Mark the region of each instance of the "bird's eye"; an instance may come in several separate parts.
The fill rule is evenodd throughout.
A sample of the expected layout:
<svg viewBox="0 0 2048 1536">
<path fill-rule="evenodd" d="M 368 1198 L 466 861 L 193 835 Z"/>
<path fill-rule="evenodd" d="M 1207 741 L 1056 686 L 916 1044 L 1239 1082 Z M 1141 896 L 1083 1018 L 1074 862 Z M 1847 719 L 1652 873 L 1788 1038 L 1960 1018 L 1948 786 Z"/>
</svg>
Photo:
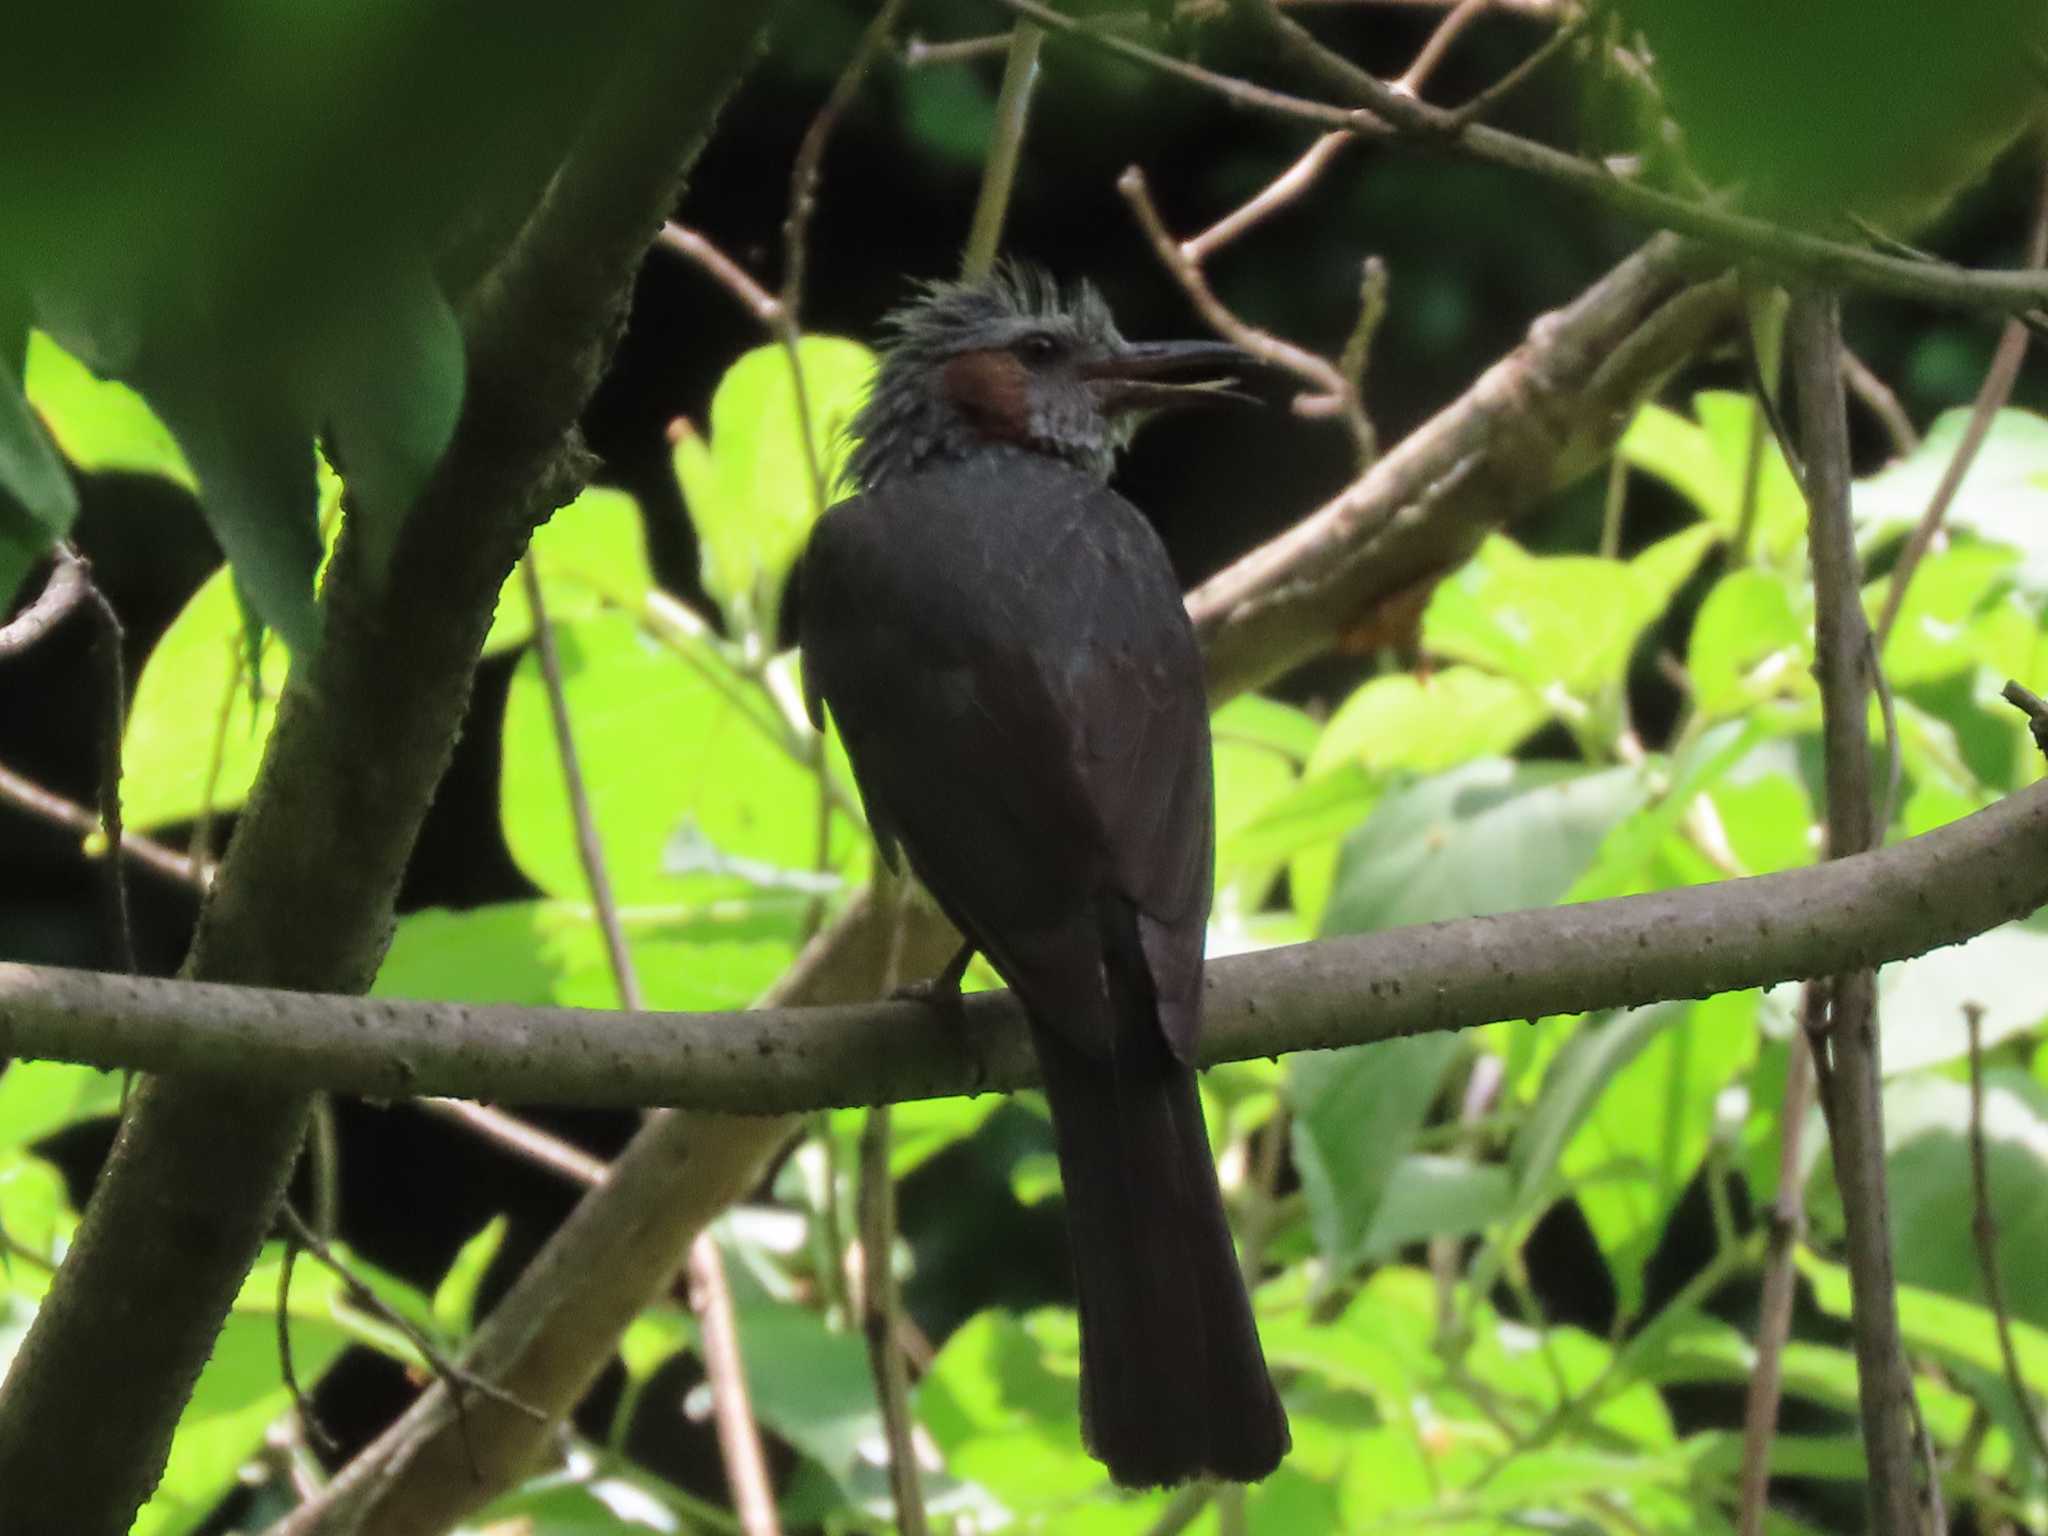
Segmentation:
<svg viewBox="0 0 2048 1536">
<path fill-rule="evenodd" d="M 1036 366 L 1051 362 L 1059 353 L 1059 345 L 1055 338 L 1043 331 L 1025 334 L 1015 345 L 1015 353 L 1026 363 Z"/>
</svg>

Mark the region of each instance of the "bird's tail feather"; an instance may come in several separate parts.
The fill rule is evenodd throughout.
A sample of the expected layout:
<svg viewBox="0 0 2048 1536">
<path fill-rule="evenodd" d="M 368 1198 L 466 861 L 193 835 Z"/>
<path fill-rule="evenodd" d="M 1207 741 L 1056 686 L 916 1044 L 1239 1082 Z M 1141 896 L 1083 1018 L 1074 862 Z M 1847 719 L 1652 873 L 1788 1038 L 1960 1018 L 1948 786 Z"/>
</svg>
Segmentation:
<svg viewBox="0 0 2048 1536">
<path fill-rule="evenodd" d="M 1254 1482 L 1272 1471 L 1290 1446 L 1286 1417 L 1268 1373 L 1225 1214 L 1205 1131 L 1194 1071 L 1170 1054 L 1147 995 L 1140 1016 L 1128 989 L 1111 975 L 1112 1002 L 1119 1016 L 1110 1060 L 1083 1052 L 1057 1030 L 1034 1023 L 1033 1032 L 1052 1109 L 1070 1226 L 1080 1315 L 1083 1436 L 1120 1485 L 1135 1487 L 1166 1485 L 1205 1475 Z"/>
</svg>

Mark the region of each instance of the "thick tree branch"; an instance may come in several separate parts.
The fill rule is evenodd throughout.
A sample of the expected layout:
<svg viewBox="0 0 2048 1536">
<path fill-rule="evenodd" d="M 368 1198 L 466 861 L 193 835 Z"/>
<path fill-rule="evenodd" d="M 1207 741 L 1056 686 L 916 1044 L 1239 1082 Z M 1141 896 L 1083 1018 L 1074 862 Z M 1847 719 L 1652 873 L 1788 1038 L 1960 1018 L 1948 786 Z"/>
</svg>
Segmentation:
<svg viewBox="0 0 2048 1536">
<path fill-rule="evenodd" d="M 1410 434 L 1325 506 L 1205 582 L 1188 599 L 1207 652 L 1211 697 L 1218 704 L 1318 654 L 1395 593 L 1461 565 L 1488 533 L 1600 462 L 1654 386 L 1737 313 L 1738 293 L 1728 280 L 1687 287 L 1687 273 L 1698 254 L 1664 236 L 1623 262 L 1567 307 L 1537 319 L 1524 343 L 1489 369 L 1465 394 Z"/>
<path fill-rule="evenodd" d="M 138 980 L 44 967 L 0 965 L 0 1053 L 182 1072 L 233 1069 L 254 1080 L 393 1098 L 423 1093 L 596 1106 L 656 1102 L 759 1115 L 1015 1088 L 1036 1080 L 1022 1017 L 1007 992 L 968 997 L 966 1031 L 913 1002 L 692 1014 L 640 1014 L 416 1003 Z M 2048 784 L 2038 784 L 1961 821 L 1890 847 L 1807 869 L 1613 900 L 1326 940 L 1212 962 L 1202 1052 L 1206 1063 L 1362 1043 L 1498 1020 L 1629 1006 L 1856 970 L 1959 941 L 2048 904 Z"/>
<path fill-rule="evenodd" d="M 455 736 L 496 594 L 533 525 L 571 492 L 584 467 L 573 427 L 607 353 L 639 258 L 672 196 L 678 172 L 745 63 L 763 6 L 681 9 L 647 4 L 636 10 L 632 56 L 533 220 L 465 306 L 469 388 L 456 438 L 409 519 L 389 572 L 373 570 L 360 538 L 346 531 L 328 575 L 326 642 L 293 671 L 259 780 L 204 914 L 187 973 L 217 981 L 336 991 L 367 987 L 383 951 L 398 881 Z M 35 1536 L 119 1536 L 159 1475 L 175 1420 L 271 1219 L 302 1139 L 307 1099 L 263 1085 L 223 1063 L 219 1075 L 148 1081 L 138 1091 L 76 1240 L 0 1391 L 0 1487 L 6 1490 L 9 1531 Z"/>
<path fill-rule="evenodd" d="M 610 1167 L 605 1183 L 587 1194 L 479 1330 L 464 1357 L 465 1368 L 556 1416 L 566 1415 L 611 1355 L 618 1335 L 654 1294 L 667 1285 L 705 1224 L 746 1193 L 801 1122 L 793 1116 L 735 1116 L 668 1112 L 652 1117 Z M 546 1429 L 489 1401 L 471 1406 L 468 1414 L 484 1464 L 482 1486 L 467 1474 L 456 1413 L 445 1389 L 436 1384 L 335 1478 L 324 1494 L 280 1524 L 273 1536 L 435 1536 L 527 1470 L 546 1447 Z M 776 1002 L 836 1002 L 871 997 L 880 989 L 893 950 L 892 928 L 869 896 L 811 946 L 776 993 Z M 921 913 L 905 939 L 904 964 L 916 970 L 936 969 L 957 940 L 944 924 Z M 619 1024 L 640 1015 L 590 1014 Z"/>
</svg>

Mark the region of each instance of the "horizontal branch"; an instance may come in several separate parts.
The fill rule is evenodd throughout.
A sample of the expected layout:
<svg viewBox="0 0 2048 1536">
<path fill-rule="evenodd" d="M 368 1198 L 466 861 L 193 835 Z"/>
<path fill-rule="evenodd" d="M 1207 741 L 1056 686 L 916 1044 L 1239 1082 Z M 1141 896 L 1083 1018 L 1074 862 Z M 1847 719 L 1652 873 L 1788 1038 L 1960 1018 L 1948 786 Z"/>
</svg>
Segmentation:
<svg viewBox="0 0 2048 1536">
<path fill-rule="evenodd" d="M 967 998 L 967 1029 L 916 1002 L 689 1014 L 431 1004 L 130 978 L 36 966 L 0 965 L 0 1054 L 341 1090 L 376 1098 L 434 1095 L 585 1105 L 652 1104 L 763 1114 L 1018 1088 L 1036 1079 L 1020 1010 L 1006 992 Z M 1946 827 L 1885 848 L 1813 868 L 1626 898 L 1331 939 L 1215 961 L 1209 968 L 1205 1063 L 1357 1044 L 1502 1020 L 1636 1005 L 1854 971 L 1957 942 L 2048 904 L 2048 781 Z"/>
</svg>

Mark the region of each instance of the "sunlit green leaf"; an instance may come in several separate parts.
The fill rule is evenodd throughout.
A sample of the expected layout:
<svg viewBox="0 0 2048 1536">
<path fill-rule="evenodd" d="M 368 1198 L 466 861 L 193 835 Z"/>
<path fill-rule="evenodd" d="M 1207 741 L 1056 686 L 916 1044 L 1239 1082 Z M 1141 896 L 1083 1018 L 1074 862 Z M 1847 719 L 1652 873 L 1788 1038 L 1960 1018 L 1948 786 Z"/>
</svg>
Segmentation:
<svg viewBox="0 0 2048 1536">
<path fill-rule="evenodd" d="M 431 1298 L 432 1316 L 444 1337 L 460 1337 L 468 1332 L 472 1324 L 477 1293 L 485 1274 L 501 1249 L 508 1227 L 507 1218 L 500 1213 L 461 1246 Z"/>
<path fill-rule="evenodd" d="M 783 586 L 819 511 L 820 485 L 812 480 L 815 464 L 826 506 L 845 492 L 840 473 L 847 445 L 845 428 L 864 397 L 873 371 L 874 355 L 856 341 L 813 335 L 797 343 L 804 378 L 800 405 L 787 350 L 775 344 L 747 352 L 727 370 L 712 400 L 708 448 L 684 423 L 673 465 L 700 540 L 704 589 L 718 602 L 734 632 L 774 638 Z"/>
<path fill-rule="evenodd" d="M 1473 758 L 1508 753 L 1550 718 L 1551 709 L 1529 685 L 1468 666 L 1454 666 L 1426 675 L 1398 673 L 1369 680 L 1351 694 L 1330 718 L 1308 761 L 1309 776 L 1316 779 L 1348 763 L 1378 771 L 1406 769 L 1427 773 L 1454 767 Z"/>
<path fill-rule="evenodd" d="M 775 705 L 729 667 L 707 643 L 675 649 L 649 638 L 626 615 L 604 612 L 557 629 L 567 709 L 583 778 L 616 898 L 627 906 L 696 904 L 756 895 L 746 879 L 726 873 L 671 874 L 666 851 L 679 830 L 689 825 L 722 854 L 775 868 L 806 869 L 816 860 L 817 784 L 809 769 L 790 756 Z M 550 708 L 537 660 L 529 655 L 514 675 L 503 728 L 501 814 L 508 845 L 526 875 L 552 895 L 581 900 L 588 894 Z M 856 842 L 844 818 L 834 816 L 830 869 L 851 855 Z"/>
<path fill-rule="evenodd" d="M 1945 523 L 2020 552 L 2014 576 L 2037 595 L 2048 591 L 2048 419 L 2028 411 L 2007 408 L 1999 413 L 1955 495 Z M 1902 533 L 1920 521 L 1939 481 L 1947 472 L 1972 412 L 1961 407 L 1939 416 L 1914 454 L 1854 488 L 1853 509 L 1861 540 L 1870 545 Z"/>
<path fill-rule="evenodd" d="M 1425 1153 L 1405 1156 L 1388 1179 L 1363 1244 L 1368 1256 L 1385 1259 L 1406 1244 L 1437 1236 L 1464 1236 L 1480 1231 L 1509 1214 L 1513 1181 L 1505 1166 Z"/>
<path fill-rule="evenodd" d="M 24 1147 L 73 1123 L 115 1112 L 121 1102 L 123 1074 L 58 1062 L 14 1060 L 0 1072 L 0 1148 Z"/>
<path fill-rule="evenodd" d="M 1688 647 L 1687 666 L 1697 706 L 1705 718 L 1717 718 L 1768 698 L 1816 696 L 1811 670 L 1811 599 L 1807 587 L 1787 574 L 1747 567 L 1729 573 L 1713 586 L 1696 617 Z"/>
<path fill-rule="evenodd" d="M 26 375 L 27 396 L 68 460 L 87 472 L 115 471 L 157 475 L 196 493 L 197 482 L 174 438 L 144 400 L 125 384 L 101 379 L 39 331 L 30 337 Z"/>
</svg>

